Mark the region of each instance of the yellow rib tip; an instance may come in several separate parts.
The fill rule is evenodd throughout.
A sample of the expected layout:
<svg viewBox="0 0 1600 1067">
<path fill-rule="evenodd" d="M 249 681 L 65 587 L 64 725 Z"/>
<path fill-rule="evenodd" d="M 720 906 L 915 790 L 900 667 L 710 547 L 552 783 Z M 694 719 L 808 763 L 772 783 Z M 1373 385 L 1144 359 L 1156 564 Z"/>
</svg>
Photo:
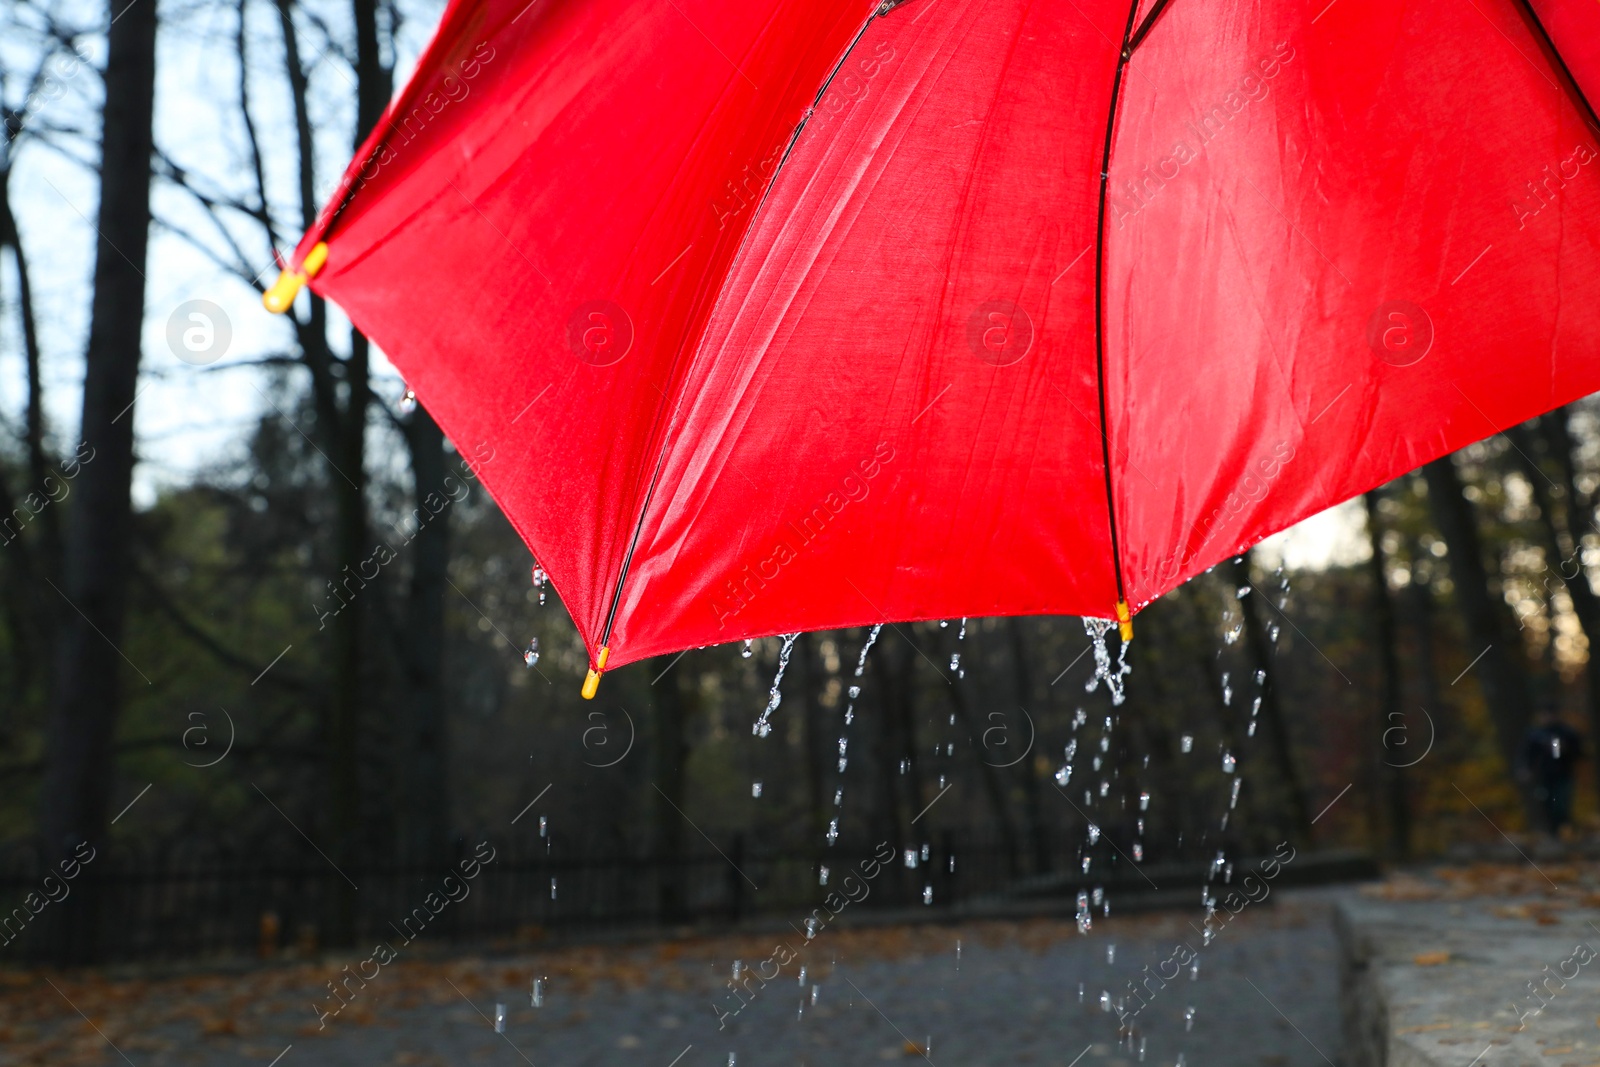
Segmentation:
<svg viewBox="0 0 1600 1067">
<path fill-rule="evenodd" d="M 264 307 L 273 314 L 284 314 L 291 308 L 299 292 L 308 280 L 319 272 L 327 260 L 328 248 L 326 242 L 318 242 L 307 254 L 298 270 L 288 269 L 281 271 L 274 284 L 263 293 L 262 300 Z"/>
<path fill-rule="evenodd" d="M 1121 639 L 1125 644 L 1133 639 L 1133 627 L 1130 608 L 1126 600 L 1119 600 L 1116 606 L 1116 615 Z"/>
<path fill-rule="evenodd" d="M 599 650 L 594 667 L 588 670 L 581 692 L 583 699 L 590 700 L 594 698 L 598 690 L 601 675 L 604 670 L 609 654 L 609 647 L 602 646 Z"/>
</svg>

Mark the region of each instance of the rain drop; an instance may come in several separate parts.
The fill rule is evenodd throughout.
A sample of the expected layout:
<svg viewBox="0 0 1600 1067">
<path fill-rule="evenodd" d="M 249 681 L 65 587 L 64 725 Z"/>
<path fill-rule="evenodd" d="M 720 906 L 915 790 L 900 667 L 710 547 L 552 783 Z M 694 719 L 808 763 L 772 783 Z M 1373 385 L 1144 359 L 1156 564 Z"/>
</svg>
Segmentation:
<svg viewBox="0 0 1600 1067">
<path fill-rule="evenodd" d="M 553 876 L 550 881 L 550 900 L 557 900 L 557 879 Z"/>
<path fill-rule="evenodd" d="M 1224 773 L 1229 774 L 1234 773 L 1236 766 L 1236 757 L 1229 751 L 1223 754 L 1222 761 L 1222 768 Z"/>
<path fill-rule="evenodd" d="M 1188 753 L 1192 751 L 1194 739 L 1192 734 L 1184 734 L 1181 738 L 1180 746 L 1183 753 Z"/>
<path fill-rule="evenodd" d="M 1115 943 L 1109 943 L 1106 949 L 1106 961 L 1108 965 L 1115 963 L 1116 946 Z"/>
<path fill-rule="evenodd" d="M 1090 910 L 1088 892 L 1080 890 L 1077 896 L 1077 924 L 1080 934 L 1086 934 L 1092 927 L 1092 914 Z"/>
<path fill-rule="evenodd" d="M 1236 599 L 1242 600 L 1252 592 L 1251 587 L 1248 585 L 1237 587 L 1236 594 Z"/>
<path fill-rule="evenodd" d="M 1193 1027 L 1194 1017 L 1197 1011 L 1193 1006 L 1189 1006 L 1184 1010 L 1185 1026 L 1186 1031 L 1192 1031 Z"/>
<path fill-rule="evenodd" d="M 922 897 L 924 905 L 931 905 L 933 901 L 933 886 L 930 884 L 924 886 Z"/>
<path fill-rule="evenodd" d="M 949 669 L 956 672 L 959 668 L 960 662 L 960 653 L 957 652 L 952 654 L 950 661 L 950 665 Z"/>
<path fill-rule="evenodd" d="M 417 399 L 415 391 L 407 386 L 398 404 L 399 414 L 406 415 L 410 414 L 417 408 Z"/>
<path fill-rule="evenodd" d="M 530 995 L 530 1005 L 535 1008 L 542 1008 L 544 1000 L 544 979 L 533 979 Z"/>
<path fill-rule="evenodd" d="M 757 780 L 752 782 L 751 791 L 752 798 L 761 798 L 763 786 L 761 781 Z"/>
<path fill-rule="evenodd" d="M 494 1015 L 494 1031 L 499 1034 L 505 1034 L 507 1012 L 506 1005 L 501 1003 L 496 1003 Z"/>
<path fill-rule="evenodd" d="M 848 689 L 848 695 L 851 700 L 855 700 L 860 696 L 861 688 L 859 685 L 851 685 Z"/>
<path fill-rule="evenodd" d="M 546 571 L 535 561 L 531 573 L 532 586 L 538 592 L 538 603 L 542 606 L 545 602 L 545 587 L 548 577 Z"/>
<path fill-rule="evenodd" d="M 903 855 L 904 866 L 909 869 L 916 869 L 918 862 L 918 852 L 914 849 L 905 849 Z"/>
<path fill-rule="evenodd" d="M 538 638 L 533 636 L 530 640 L 523 656 L 525 666 L 529 668 L 534 668 L 540 657 L 540 652 Z"/>
<path fill-rule="evenodd" d="M 746 639 L 743 643 L 741 654 L 742 658 L 747 659 L 753 657 L 753 639 Z"/>
<path fill-rule="evenodd" d="M 1132 847 L 1132 857 L 1135 862 L 1142 862 L 1143 858 L 1143 847 L 1141 842 L 1135 842 Z"/>
<path fill-rule="evenodd" d="M 822 864 L 819 868 L 819 884 L 825 886 L 828 884 L 830 873 L 829 867 Z M 804 972 L 802 967 L 802 976 Z"/>
<path fill-rule="evenodd" d="M 1148 810 L 1150 795 L 1147 791 L 1141 791 L 1139 801 L 1139 810 L 1144 811 Z"/>
</svg>

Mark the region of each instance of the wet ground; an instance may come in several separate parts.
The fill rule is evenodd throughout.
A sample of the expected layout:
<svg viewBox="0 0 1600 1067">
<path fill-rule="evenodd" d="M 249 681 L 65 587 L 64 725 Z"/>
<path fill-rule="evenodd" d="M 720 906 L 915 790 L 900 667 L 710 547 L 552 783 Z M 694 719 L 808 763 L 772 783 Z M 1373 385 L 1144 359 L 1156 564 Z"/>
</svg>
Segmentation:
<svg viewBox="0 0 1600 1067">
<path fill-rule="evenodd" d="M 1086 936 L 1072 922 L 1038 921 L 825 929 L 808 943 L 802 932 L 690 940 L 624 948 L 575 947 L 511 956 L 418 959 L 415 950 L 381 966 L 358 957 L 173 978 L 30 972 L 0 973 L 0 1064 L 269 1065 L 280 1067 L 399 1065 L 722 1067 L 836 1067 L 925 1062 L 938 1067 L 1023 1064 L 1088 1067 L 1132 1063 L 1293 1067 L 1341 1063 L 1332 903 L 1339 890 L 1282 890 L 1243 911 L 1206 947 L 1200 935 L 1199 889 L 1193 913 L 1099 918 Z M 1174 979 L 1147 983 L 1143 1007 L 1128 1016 L 1134 1037 L 1120 1037 L 1116 1000 L 1130 1010 L 1126 984 L 1147 966 Z M 374 977 L 348 981 L 348 1001 L 337 1014 L 327 985 L 346 965 Z M 726 987 L 736 961 L 771 980 L 746 979 L 740 1000 Z M 541 978 L 542 1006 L 531 1005 L 533 979 Z M 496 1005 L 504 1005 L 503 1032 L 495 1032 Z"/>
</svg>

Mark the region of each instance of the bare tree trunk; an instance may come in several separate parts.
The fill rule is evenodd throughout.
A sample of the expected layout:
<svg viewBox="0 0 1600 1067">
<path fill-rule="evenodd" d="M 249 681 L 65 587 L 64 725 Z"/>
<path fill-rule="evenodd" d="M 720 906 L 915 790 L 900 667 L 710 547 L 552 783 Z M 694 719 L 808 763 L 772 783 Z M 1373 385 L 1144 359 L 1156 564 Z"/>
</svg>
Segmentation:
<svg viewBox="0 0 1600 1067">
<path fill-rule="evenodd" d="M 1009 873 L 1014 876 L 1019 873 L 1020 852 L 1016 829 L 1007 798 L 1005 786 L 998 770 L 980 755 L 976 755 L 985 794 L 989 801 L 1007 858 Z M 965 732 L 976 742 L 982 735 L 983 726 L 974 719 L 963 678 L 951 678 L 945 688 L 947 697 Z M 945 630 L 935 631 L 937 657 L 942 659 L 948 654 L 941 638 Z"/>
<path fill-rule="evenodd" d="M 1558 546 L 1558 572 L 1567 589 L 1588 645 L 1585 670 L 1591 745 L 1600 746 L 1600 598 L 1595 595 L 1582 560 L 1583 536 L 1595 529 L 1593 518 L 1595 507 L 1593 499 L 1580 491 L 1576 478 L 1573 444 L 1568 424 L 1568 412 L 1563 409 L 1548 413 L 1539 420 L 1541 434 L 1560 474 L 1565 538 Z M 1553 514 L 1549 519 L 1553 541 L 1559 542 L 1555 535 Z M 1596 790 L 1600 794 L 1600 771 L 1595 776 Z"/>
<path fill-rule="evenodd" d="M 412 575 L 401 642 L 401 669 L 406 680 L 406 717 L 401 759 L 403 789 L 398 810 L 402 812 L 400 852 L 403 860 L 415 864 L 439 864 L 446 858 L 449 834 L 448 754 L 444 685 L 444 603 L 449 557 L 450 507 L 443 434 L 427 412 L 418 407 L 404 428 L 410 452 L 418 521 L 424 522 L 412 540 Z"/>
<path fill-rule="evenodd" d="M 1445 456 L 1424 466 L 1430 507 L 1447 547 L 1455 598 L 1464 620 L 1470 642 L 1469 655 L 1479 657 L 1472 668 L 1489 711 L 1509 777 L 1516 781 L 1521 743 L 1528 724 L 1529 687 L 1525 669 L 1518 661 L 1518 644 L 1505 618 L 1507 612 L 1492 590 L 1478 532 L 1475 510 L 1463 494 L 1461 482 L 1452 456 Z M 1537 812 L 1527 784 L 1517 781 L 1530 826 L 1536 824 Z"/>
<path fill-rule="evenodd" d="M 1030 839 L 1034 873 L 1043 873 L 1050 867 L 1050 858 L 1044 833 L 1040 799 L 1040 788 L 1035 763 L 1035 754 L 1030 749 L 1018 763 L 1023 789 L 1024 813 Z M 1033 681 L 1021 621 L 1013 615 L 1007 619 L 1018 704 L 1030 717 L 1033 713 L 1027 709 L 1034 706 L 1033 695 Z"/>
<path fill-rule="evenodd" d="M 684 892 L 684 810 L 686 802 L 686 773 L 690 750 L 686 727 L 693 710 L 692 696 L 684 691 L 687 668 L 674 668 L 675 656 L 663 655 L 650 660 L 651 675 L 659 676 L 653 687 L 655 719 L 655 781 L 659 791 L 655 804 L 654 852 L 658 871 L 658 907 L 661 921 L 671 923 L 684 921 L 687 914 L 687 899 Z"/>
<path fill-rule="evenodd" d="M 804 691 L 802 744 L 809 813 L 808 839 L 814 850 L 820 850 L 828 819 L 823 791 L 824 765 L 826 754 L 826 733 L 823 722 L 824 710 L 820 701 L 828 677 L 819 658 L 812 633 L 800 633 L 795 651 L 801 663 Z"/>
<path fill-rule="evenodd" d="M 68 519 L 61 592 L 74 609 L 61 613 L 46 766 L 40 797 L 40 825 L 47 856 L 54 860 L 84 840 L 104 848 L 114 774 L 112 744 L 122 700 L 124 625 L 131 557 L 134 400 L 139 368 L 149 221 L 157 4 L 148 0 L 115 0 L 108 36 L 97 242 L 80 434 L 94 457 L 82 465 Z M 53 950 L 61 962 L 86 962 L 98 953 L 97 910 L 91 896 L 54 929 Z"/>
<path fill-rule="evenodd" d="M 1295 760 L 1286 722 L 1278 697 L 1272 644 L 1257 607 L 1258 595 L 1247 595 L 1239 602 L 1243 613 L 1247 643 L 1256 669 L 1265 672 L 1262 694 L 1262 712 L 1268 730 L 1279 775 L 1284 787 L 1293 828 L 1301 841 L 1310 844 L 1314 838 L 1307 794 Z M 1238 588 L 1250 586 L 1250 569 L 1253 554 L 1247 551 L 1232 564 L 1232 573 Z"/>
<path fill-rule="evenodd" d="M 1409 755 L 1392 751 L 1387 740 L 1392 736 L 1407 737 L 1402 706 L 1402 679 L 1398 653 L 1399 638 L 1393 601 L 1388 584 L 1379 508 L 1382 490 L 1374 490 L 1364 495 L 1371 552 L 1370 570 L 1373 587 L 1373 612 L 1383 688 L 1379 709 L 1377 758 L 1370 770 L 1374 780 L 1382 783 L 1381 791 L 1386 802 L 1390 852 L 1402 861 L 1410 856 L 1411 816 L 1404 770 L 1396 765 L 1407 762 Z M 1399 735 L 1390 733 L 1398 727 Z"/>
</svg>

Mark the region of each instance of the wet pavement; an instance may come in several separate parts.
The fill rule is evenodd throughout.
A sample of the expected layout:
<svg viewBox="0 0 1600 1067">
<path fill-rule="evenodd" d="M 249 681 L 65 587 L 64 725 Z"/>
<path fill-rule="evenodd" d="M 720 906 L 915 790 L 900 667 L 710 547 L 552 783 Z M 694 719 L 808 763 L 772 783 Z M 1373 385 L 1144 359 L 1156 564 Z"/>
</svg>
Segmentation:
<svg viewBox="0 0 1600 1067">
<path fill-rule="evenodd" d="M 619 947 L 579 946 L 508 954 L 420 958 L 419 946 L 385 963 L 360 956 L 164 978 L 49 972 L 0 972 L 0 1064 L 234 1065 L 484 1065 L 694 1067 L 826 1067 L 924 1061 L 936 1067 L 999 1067 L 1008 1063 L 1092 1067 L 1133 1063 L 1293 1067 L 1341 1063 L 1334 902 L 1342 890 L 1281 890 L 1245 909 L 1208 945 L 1203 944 L 1198 887 L 1193 912 L 1102 918 L 1085 935 L 1069 920 L 824 928 L 808 943 L 800 915 L 786 931 Z M 1139 1002 L 1126 989 L 1136 975 L 1150 976 Z M 343 977 L 346 1001 L 335 1001 L 326 983 Z M 737 996 L 728 986 L 737 959 L 742 973 Z M 541 1007 L 531 1005 L 534 979 L 540 979 Z"/>
</svg>

